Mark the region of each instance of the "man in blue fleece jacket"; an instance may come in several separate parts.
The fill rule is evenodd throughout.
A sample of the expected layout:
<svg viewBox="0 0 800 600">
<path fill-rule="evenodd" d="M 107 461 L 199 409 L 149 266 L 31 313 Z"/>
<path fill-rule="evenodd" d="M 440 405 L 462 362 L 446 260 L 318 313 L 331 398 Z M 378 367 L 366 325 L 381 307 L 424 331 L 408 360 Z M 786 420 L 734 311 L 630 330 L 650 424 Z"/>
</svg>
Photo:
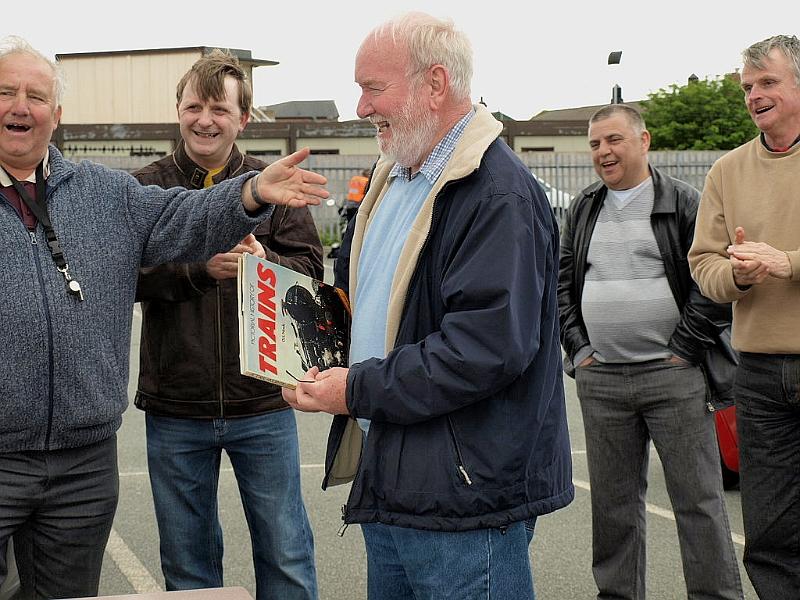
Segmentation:
<svg viewBox="0 0 800 600">
<path fill-rule="evenodd" d="M 271 214 L 273 203 L 297 207 L 318 203 L 328 193 L 319 187 L 326 179 L 295 166 L 309 154 L 307 149 L 288 156 L 255 175 L 249 173 L 204 190 L 164 189 L 155 186 L 143 187 L 130 175 L 87 162 L 73 164 L 48 142 L 60 119 L 63 78 L 58 67 L 20 38 L 8 38 L 0 51 L 0 275 L 0 304 L 4 307 L 0 341 L 0 584 L 6 578 L 6 545 L 14 534 L 23 598 L 59 598 L 97 595 L 103 554 L 117 504 L 118 480 L 115 434 L 126 406 L 131 317 L 139 267 L 168 262 L 204 260 L 233 246 Z"/>
</svg>

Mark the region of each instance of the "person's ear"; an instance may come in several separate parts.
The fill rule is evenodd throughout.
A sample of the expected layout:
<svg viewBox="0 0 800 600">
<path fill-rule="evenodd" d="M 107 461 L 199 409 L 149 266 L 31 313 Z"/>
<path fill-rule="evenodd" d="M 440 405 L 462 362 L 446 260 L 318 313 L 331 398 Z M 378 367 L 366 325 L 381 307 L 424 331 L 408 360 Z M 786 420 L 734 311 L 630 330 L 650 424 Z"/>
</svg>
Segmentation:
<svg viewBox="0 0 800 600">
<path fill-rule="evenodd" d="M 238 131 L 240 133 L 244 130 L 248 123 L 250 119 L 250 113 L 249 111 L 247 112 L 242 114 L 240 119 Z"/>
<path fill-rule="evenodd" d="M 648 130 L 644 130 L 642 134 L 642 148 L 646 153 L 649 149 L 651 141 L 651 136 Z"/>
<path fill-rule="evenodd" d="M 449 73 L 446 68 L 440 64 L 436 64 L 429 68 L 427 73 L 426 78 L 430 87 L 430 97 L 429 101 L 431 109 L 437 109 L 442 105 L 448 93 L 450 80 Z"/>
</svg>

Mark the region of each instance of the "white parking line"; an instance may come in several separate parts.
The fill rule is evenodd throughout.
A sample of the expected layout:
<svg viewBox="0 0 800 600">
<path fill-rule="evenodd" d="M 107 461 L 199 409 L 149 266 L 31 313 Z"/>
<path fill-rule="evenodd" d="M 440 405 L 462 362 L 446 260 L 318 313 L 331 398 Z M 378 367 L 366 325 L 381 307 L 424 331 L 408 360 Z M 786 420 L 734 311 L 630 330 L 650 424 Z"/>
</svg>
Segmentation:
<svg viewBox="0 0 800 600">
<path fill-rule="evenodd" d="M 145 593 L 163 591 L 161 587 L 131 549 L 127 545 L 112 527 L 106 549 L 106 551 L 121 572 L 130 583 L 136 593 Z"/>
<path fill-rule="evenodd" d="M 675 521 L 675 517 L 673 512 L 653 504 L 645 502 L 646 511 L 650 513 L 668 520 Z M 577 487 L 587 491 L 591 491 L 590 483 L 577 479 L 573 479 L 573 484 Z M 744 547 L 745 541 L 744 536 L 733 532 L 731 532 L 731 538 L 734 543 Z"/>
</svg>

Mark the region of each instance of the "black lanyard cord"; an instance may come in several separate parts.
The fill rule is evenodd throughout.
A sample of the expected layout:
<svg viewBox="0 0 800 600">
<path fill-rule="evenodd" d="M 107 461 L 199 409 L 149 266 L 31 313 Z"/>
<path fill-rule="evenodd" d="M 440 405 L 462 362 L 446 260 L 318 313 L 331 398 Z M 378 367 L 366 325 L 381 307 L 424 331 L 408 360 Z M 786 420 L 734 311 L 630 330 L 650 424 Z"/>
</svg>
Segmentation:
<svg viewBox="0 0 800 600">
<path fill-rule="evenodd" d="M 30 209 L 42 225 L 44 229 L 49 249 L 58 270 L 63 275 L 68 292 L 82 301 L 83 295 L 80 285 L 76 280 L 72 279 L 69 273 L 69 268 L 49 216 L 46 200 L 46 184 L 44 176 L 43 160 L 36 168 L 35 198 L 30 197 L 22 184 L 10 173 L 6 172 L 20 198 Z"/>
</svg>

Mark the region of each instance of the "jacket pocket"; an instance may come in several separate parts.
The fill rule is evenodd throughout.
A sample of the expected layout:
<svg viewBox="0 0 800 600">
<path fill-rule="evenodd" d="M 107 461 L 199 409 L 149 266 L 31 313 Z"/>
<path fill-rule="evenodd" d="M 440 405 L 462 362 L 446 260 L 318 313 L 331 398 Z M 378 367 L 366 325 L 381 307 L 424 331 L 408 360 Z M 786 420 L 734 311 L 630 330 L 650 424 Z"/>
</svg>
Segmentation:
<svg viewBox="0 0 800 600">
<path fill-rule="evenodd" d="M 466 485 L 471 486 L 473 482 L 469 476 L 463 457 L 461 450 L 450 415 L 447 415 L 447 423 L 451 438 L 454 447 L 456 462 L 456 468 L 459 475 Z"/>
</svg>

